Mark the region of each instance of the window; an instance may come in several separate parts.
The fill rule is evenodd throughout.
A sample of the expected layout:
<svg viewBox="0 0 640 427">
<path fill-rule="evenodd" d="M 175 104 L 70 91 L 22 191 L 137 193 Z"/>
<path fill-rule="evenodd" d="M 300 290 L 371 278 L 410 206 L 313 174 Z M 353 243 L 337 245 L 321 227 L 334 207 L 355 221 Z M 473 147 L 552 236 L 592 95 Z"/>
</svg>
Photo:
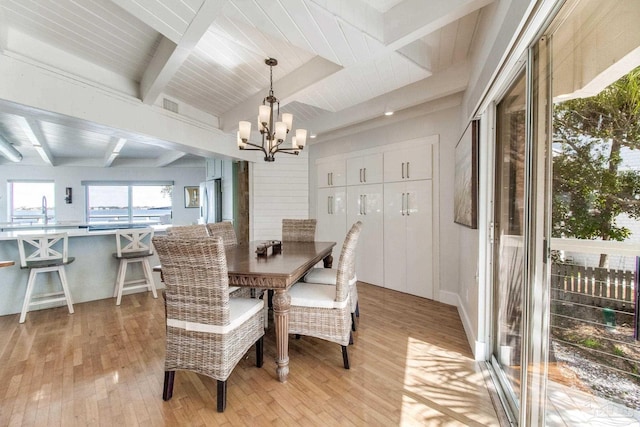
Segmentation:
<svg viewBox="0 0 640 427">
<path fill-rule="evenodd" d="M 10 222 L 18 224 L 29 224 L 38 223 L 43 224 L 55 220 L 55 213 L 54 182 L 50 181 L 9 181 L 10 207 Z"/>
<path fill-rule="evenodd" d="M 148 183 L 126 182 L 82 182 L 86 187 L 86 215 L 88 223 L 99 223 L 108 222 L 131 223 L 139 222 L 144 223 L 158 223 L 170 218 L 172 213 L 172 200 L 173 182 L 156 182 Z"/>
</svg>

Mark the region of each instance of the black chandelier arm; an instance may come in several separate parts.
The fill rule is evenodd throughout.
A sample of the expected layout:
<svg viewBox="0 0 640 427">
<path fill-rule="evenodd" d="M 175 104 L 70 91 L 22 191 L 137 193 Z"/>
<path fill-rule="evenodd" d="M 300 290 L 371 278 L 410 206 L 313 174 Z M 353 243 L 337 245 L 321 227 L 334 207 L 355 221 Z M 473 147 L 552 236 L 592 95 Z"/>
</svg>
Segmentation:
<svg viewBox="0 0 640 427">
<path fill-rule="evenodd" d="M 253 147 L 256 147 L 254 148 L 241 147 L 242 150 L 253 151 L 261 151 L 267 154 L 267 152 L 264 147 L 263 145 L 259 145 L 246 141 L 243 140 L 243 144 L 246 145 Z"/>
<path fill-rule="evenodd" d="M 276 153 L 277 152 L 281 152 L 287 154 L 291 154 L 298 155 L 300 150 L 301 149 L 287 148 L 281 148 L 271 152 L 272 155 Z"/>
</svg>

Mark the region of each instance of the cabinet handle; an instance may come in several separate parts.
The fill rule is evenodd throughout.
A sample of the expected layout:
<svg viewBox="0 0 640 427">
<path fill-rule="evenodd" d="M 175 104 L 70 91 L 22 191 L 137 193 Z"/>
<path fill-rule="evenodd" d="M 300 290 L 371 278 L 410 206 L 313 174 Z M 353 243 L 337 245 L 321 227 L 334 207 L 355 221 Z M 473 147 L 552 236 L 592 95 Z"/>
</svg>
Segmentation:
<svg viewBox="0 0 640 427">
<path fill-rule="evenodd" d="M 366 194 L 362 197 L 364 198 L 364 202 L 363 206 L 364 215 L 367 215 L 367 196 Z"/>
<path fill-rule="evenodd" d="M 410 193 L 406 193 L 406 215 L 409 216 L 410 216 L 409 198 Z"/>
<path fill-rule="evenodd" d="M 359 195 L 359 213 L 361 216 L 363 212 L 362 209 L 362 204 L 363 202 L 362 195 Z"/>
<path fill-rule="evenodd" d="M 401 213 L 403 217 L 405 214 L 404 209 L 405 193 L 402 193 L 401 206 Z"/>
<path fill-rule="evenodd" d="M 411 178 L 410 177 L 410 172 L 409 165 L 410 167 L 410 162 L 407 162 L 406 170 L 407 174 L 407 179 Z"/>
<path fill-rule="evenodd" d="M 405 168 L 405 164 L 406 163 L 402 162 L 401 171 L 402 169 L 402 179 L 406 178 L 405 177 L 405 173 L 404 172 Z"/>
<path fill-rule="evenodd" d="M 327 196 L 327 213 L 330 214 L 331 214 L 330 204 L 331 202 L 331 196 Z"/>
<path fill-rule="evenodd" d="M 362 168 L 360 168 L 359 171 L 359 182 L 362 183 Z"/>
<path fill-rule="evenodd" d="M 364 168 L 363 171 L 363 178 L 364 176 L 363 182 L 365 182 L 365 184 L 367 180 L 366 177 L 366 168 Z"/>
</svg>

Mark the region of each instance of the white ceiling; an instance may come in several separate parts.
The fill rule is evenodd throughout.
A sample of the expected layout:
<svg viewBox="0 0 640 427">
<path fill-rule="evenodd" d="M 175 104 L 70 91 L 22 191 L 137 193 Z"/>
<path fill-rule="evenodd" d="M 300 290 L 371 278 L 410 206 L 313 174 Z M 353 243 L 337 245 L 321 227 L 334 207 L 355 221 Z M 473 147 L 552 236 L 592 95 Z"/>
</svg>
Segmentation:
<svg viewBox="0 0 640 427">
<path fill-rule="evenodd" d="M 319 137 L 381 116 L 385 109 L 403 110 L 451 94 L 452 88 L 464 91 L 469 74 L 449 72 L 467 65 L 483 8 L 492 0 L 111 0 L 1 0 L 0 5 L 0 28 L 6 36 L 0 38 L 0 50 L 96 84 L 128 94 L 126 87 L 135 87 L 135 95 L 144 103 L 162 106 L 165 98 L 177 104 L 179 114 L 189 115 L 195 109 L 218 118 L 217 126 L 226 133 L 234 134 L 239 120 L 256 121 L 257 107 L 269 89 L 269 69 L 263 61 L 270 56 L 279 60 L 273 72 L 275 94 L 280 100 L 281 111 L 294 113 L 294 128 L 304 127 Z M 116 129 L 0 101 L 0 134 L 24 155 L 23 164 L 84 165 L 108 167 L 135 163 L 158 166 L 200 163 L 197 155 L 170 149 L 145 137 L 123 135 Z M 122 147 L 118 156 L 110 156 L 115 146 Z"/>
</svg>

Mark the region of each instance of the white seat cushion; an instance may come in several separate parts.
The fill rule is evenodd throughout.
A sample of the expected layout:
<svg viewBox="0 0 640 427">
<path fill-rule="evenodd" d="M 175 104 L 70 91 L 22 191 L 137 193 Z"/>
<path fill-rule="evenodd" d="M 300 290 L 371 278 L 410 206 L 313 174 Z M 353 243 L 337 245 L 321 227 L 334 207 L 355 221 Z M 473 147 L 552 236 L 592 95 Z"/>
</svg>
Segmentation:
<svg viewBox="0 0 640 427">
<path fill-rule="evenodd" d="M 263 310 L 264 301 L 260 299 L 242 298 L 229 298 L 229 325 L 214 325 L 183 321 L 175 319 L 167 319 L 167 326 L 179 328 L 191 331 L 219 334 L 225 334 L 230 332 L 240 326 L 259 311 Z"/>
<path fill-rule="evenodd" d="M 298 282 L 292 286 L 289 291 L 292 306 L 330 308 L 343 308 L 348 305 L 350 299 L 348 297 L 343 301 L 335 301 L 336 292 L 335 288 L 321 284 L 301 282 Z"/>
<path fill-rule="evenodd" d="M 313 268 L 303 277 L 303 281 L 308 283 L 312 283 L 328 285 L 336 285 L 337 275 L 338 270 L 333 268 Z M 350 287 L 357 281 L 357 277 L 353 277 L 349 282 Z"/>
</svg>

